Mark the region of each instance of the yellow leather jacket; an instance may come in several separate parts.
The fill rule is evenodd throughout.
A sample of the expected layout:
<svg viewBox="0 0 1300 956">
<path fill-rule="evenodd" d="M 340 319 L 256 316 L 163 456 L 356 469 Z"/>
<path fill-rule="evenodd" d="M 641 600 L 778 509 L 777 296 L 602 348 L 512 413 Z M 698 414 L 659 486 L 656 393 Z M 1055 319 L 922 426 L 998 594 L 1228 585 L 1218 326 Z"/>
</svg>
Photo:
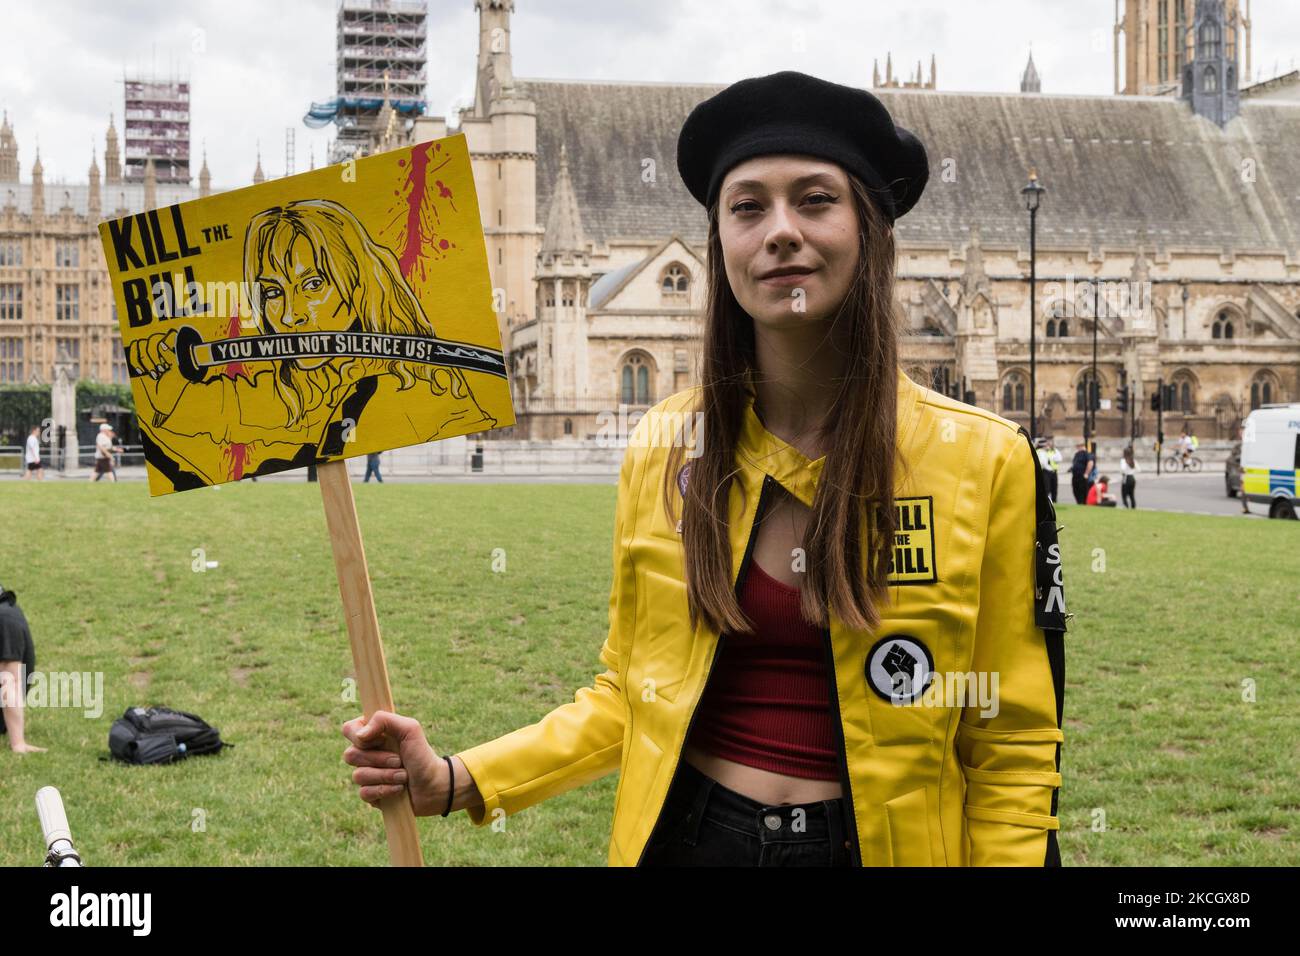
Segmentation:
<svg viewBox="0 0 1300 956">
<path fill-rule="evenodd" d="M 896 580 L 878 632 L 852 631 L 832 614 L 827 632 L 827 664 L 833 662 L 844 788 L 854 811 L 851 853 L 856 866 L 1060 865 L 1056 839 L 1064 672 L 1064 612 L 1055 517 L 1028 434 L 1010 421 L 919 386 L 898 371 L 898 543 L 890 579 Z M 615 522 L 608 636 L 599 654 L 606 671 L 537 722 L 460 753 L 485 802 L 468 813 L 481 826 L 619 769 L 608 863 L 637 866 L 657 824 L 720 641 L 718 633 L 689 625 L 680 536 L 664 511 L 661 491 L 667 455 L 661 416 L 689 415 L 698 386 L 662 400 L 637 424 L 621 466 Z M 812 462 L 765 430 L 753 409 L 751 394 L 737 453 L 740 476 L 731 489 L 732 566 L 738 593 L 750 558 L 755 521 L 777 483 L 811 506 L 824 458 Z M 974 693 L 981 675 L 989 697 Z"/>
</svg>

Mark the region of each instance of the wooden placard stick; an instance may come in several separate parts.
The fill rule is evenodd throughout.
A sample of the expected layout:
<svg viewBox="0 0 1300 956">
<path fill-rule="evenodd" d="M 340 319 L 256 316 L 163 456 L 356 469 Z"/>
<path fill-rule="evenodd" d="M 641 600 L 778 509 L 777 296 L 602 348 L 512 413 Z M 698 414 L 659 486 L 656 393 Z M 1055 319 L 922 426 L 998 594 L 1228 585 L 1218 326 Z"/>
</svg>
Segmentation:
<svg viewBox="0 0 1300 956">
<path fill-rule="evenodd" d="M 393 711 L 394 707 L 353 493 L 345 461 L 337 460 L 317 465 L 317 472 L 336 568 L 363 712 L 367 720 L 378 710 Z M 395 866 L 422 866 L 423 862 L 416 820 L 407 795 L 402 793 L 380 800 L 390 853 L 391 864 Z M 396 753 L 396 743 L 386 735 L 383 748 Z"/>
</svg>

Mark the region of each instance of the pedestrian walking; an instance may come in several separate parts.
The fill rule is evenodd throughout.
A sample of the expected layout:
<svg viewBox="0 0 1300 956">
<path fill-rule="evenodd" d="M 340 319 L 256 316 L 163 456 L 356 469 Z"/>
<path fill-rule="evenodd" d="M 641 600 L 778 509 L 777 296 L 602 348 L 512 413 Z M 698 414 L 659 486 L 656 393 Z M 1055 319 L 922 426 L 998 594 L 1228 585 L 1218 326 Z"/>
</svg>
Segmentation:
<svg viewBox="0 0 1300 956">
<path fill-rule="evenodd" d="M 1131 445 L 1124 449 L 1121 465 L 1122 485 L 1122 500 L 1126 508 L 1136 508 L 1134 490 L 1135 492 L 1136 474 L 1140 469 L 1135 459 L 1133 449 Z"/>
<path fill-rule="evenodd" d="M 110 481 L 116 482 L 115 464 L 113 454 L 125 450 L 120 446 L 114 443 L 114 431 L 111 425 L 107 423 L 101 423 L 95 442 L 95 465 L 89 480 L 96 481 L 107 475 Z"/>
<path fill-rule="evenodd" d="M 1076 503 L 1082 505 L 1086 503 L 1091 483 L 1089 475 L 1095 467 L 1095 457 L 1088 450 L 1085 442 L 1079 441 L 1070 470 L 1072 478 L 1072 488 Z"/>
<path fill-rule="evenodd" d="M 23 477 L 26 481 L 34 476 L 36 480 L 43 480 L 43 465 L 40 455 L 39 426 L 33 426 L 27 439 L 24 452 L 24 458 L 25 468 Z"/>
</svg>

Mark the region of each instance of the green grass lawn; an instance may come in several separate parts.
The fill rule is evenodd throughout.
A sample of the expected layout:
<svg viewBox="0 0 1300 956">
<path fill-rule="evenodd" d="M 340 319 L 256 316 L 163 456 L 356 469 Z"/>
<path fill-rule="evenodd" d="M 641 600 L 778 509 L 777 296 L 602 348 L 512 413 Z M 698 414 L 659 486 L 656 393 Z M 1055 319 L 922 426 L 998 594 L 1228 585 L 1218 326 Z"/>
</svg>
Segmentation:
<svg viewBox="0 0 1300 956">
<path fill-rule="evenodd" d="M 318 489 L 310 484 L 243 484 L 149 500 L 143 484 L 0 483 L 0 579 L 16 592 L 33 628 L 40 671 L 103 671 L 105 703 L 98 720 L 71 709 L 28 709 L 28 739 L 50 752 L 19 757 L 0 744 L 0 865 L 35 865 L 42 851 L 32 797 L 43 784 L 61 788 L 78 845 L 89 865 L 385 864 L 387 859 L 381 815 L 357 800 L 337 727 L 360 710 L 343 698 L 351 663 Z M 1067 637 L 1066 744 L 1062 751 L 1061 846 L 1066 865 L 1296 865 L 1300 808 L 1300 692 L 1297 688 L 1295 572 L 1299 529 L 1294 523 L 1062 507 L 1067 601 L 1077 616 Z M 355 486 L 396 706 L 421 720 L 438 752 L 453 752 L 535 720 L 592 680 L 606 627 L 614 485 L 388 485 Z M 616 779 L 613 775 L 510 818 L 503 832 L 472 828 L 464 814 L 419 820 L 427 864 L 604 864 Z M 215 724 L 235 749 L 167 767 L 127 767 L 106 760 L 108 726 L 127 706 L 157 703 L 196 712 Z M 196 547 L 219 567 L 194 573 Z M 491 570 L 496 548 L 505 550 L 506 572 Z M 1255 702 L 1242 700 L 1246 680 L 1255 681 Z"/>
</svg>

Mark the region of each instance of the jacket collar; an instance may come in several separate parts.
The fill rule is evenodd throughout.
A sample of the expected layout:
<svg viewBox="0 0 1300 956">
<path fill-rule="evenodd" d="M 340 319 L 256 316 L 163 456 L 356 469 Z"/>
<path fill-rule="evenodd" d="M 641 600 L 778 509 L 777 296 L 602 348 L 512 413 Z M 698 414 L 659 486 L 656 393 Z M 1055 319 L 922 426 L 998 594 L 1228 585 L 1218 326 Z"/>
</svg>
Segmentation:
<svg viewBox="0 0 1300 956">
<path fill-rule="evenodd" d="M 808 507 L 812 507 L 816 489 L 825 461 L 825 456 L 810 460 L 800 452 L 771 433 L 763 426 L 754 409 L 755 393 L 751 382 L 748 388 L 741 430 L 737 446 L 737 455 L 750 465 L 771 476 Z M 899 450 L 905 447 L 907 426 L 910 422 L 919 387 L 908 378 L 900 368 L 897 373 L 897 408 L 898 424 L 897 445 Z"/>
</svg>

